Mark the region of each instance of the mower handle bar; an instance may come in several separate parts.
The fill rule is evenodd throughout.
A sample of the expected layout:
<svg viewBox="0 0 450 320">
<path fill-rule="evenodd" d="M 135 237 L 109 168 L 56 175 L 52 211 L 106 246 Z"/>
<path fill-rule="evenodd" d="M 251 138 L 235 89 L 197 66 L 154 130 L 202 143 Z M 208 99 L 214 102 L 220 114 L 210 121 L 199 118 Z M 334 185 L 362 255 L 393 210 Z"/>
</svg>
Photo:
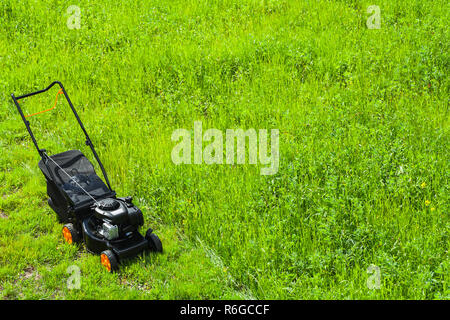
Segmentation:
<svg viewBox="0 0 450 320">
<path fill-rule="evenodd" d="M 47 157 L 49 157 L 46 153 L 46 149 L 40 149 L 33 133 L 30 126 L 30 122 L 26 118 L 19 104 L 18 100 L 29 97 L 46 92 L 50 89 L 55 85 L 58 84 L 64 95 L 82 130 L 85 135 L 86 139 L 86 144 L 90 147 L 93 154 L 100 167 L 104 177 L 109 189 L 113 192 L 108 178 L 106 172 L 100 159 L 85 128 L 74 107 L 65 89 L 60 81 L 53 81 L 47 88 L 26 94 L 16 97 L 13 93 L 11 96 L 27 129 L 38 152 L 46 165 L 47 166 Z"/>
<path fill-rule="evenodd" d="M 14 98 L 18 100 L 42 93 L 47 91 L 52 88 L 57 83 L 64 92 L 67 99 L 68 98 L 67 94 L 65 92 L 62 84 L 58 81 L 55 81 L 51 83 L 47 88 L 33 92 L 19 96 L 18 96 Z"/>
</svg>

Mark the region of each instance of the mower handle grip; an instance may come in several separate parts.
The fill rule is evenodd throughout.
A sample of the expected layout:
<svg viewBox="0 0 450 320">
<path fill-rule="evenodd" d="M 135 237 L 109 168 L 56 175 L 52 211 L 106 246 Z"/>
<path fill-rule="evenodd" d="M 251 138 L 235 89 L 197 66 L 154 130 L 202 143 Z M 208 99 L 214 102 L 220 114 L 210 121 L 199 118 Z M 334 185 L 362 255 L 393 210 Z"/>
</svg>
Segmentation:
<svg viewBox="0 0 450 320">
<path fill-rule="evenodd" d="M 14 99 L 18 100 L 21 99 L 36 95 L 47 91 L 52 88 L 55 84 L 58 84 L 63 91 L 67 99 L 67 95 L 64 89 L 62 84 L 58 81 L 55 81 L 51 83 L 47 88 L 33 92 L 19 96 L 16 96 L 18 97 L 12 95 Z"/>
</svg>

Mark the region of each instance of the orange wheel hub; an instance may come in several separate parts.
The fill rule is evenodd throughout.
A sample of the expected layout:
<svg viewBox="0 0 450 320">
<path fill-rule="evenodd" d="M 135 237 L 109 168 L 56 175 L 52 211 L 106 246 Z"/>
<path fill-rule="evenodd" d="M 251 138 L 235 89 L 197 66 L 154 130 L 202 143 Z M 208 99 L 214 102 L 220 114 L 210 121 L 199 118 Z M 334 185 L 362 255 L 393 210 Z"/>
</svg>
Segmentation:
<svg viewBox="0 0 450 320">
<path fill-rule="evenodd" d="M 101 264 L 109 271 L 111 271 L 111 264 L 109 259 L 106 254 L 101 254 Z"/>
<path fill-rule="evenodd" d="M 73 240 L 72 239 L 72 235 L 70 231 L 67 227 L 64 227 L 62 233 L 63 231 L 63 234 L 64 238 L 67 243 L 72 244 Z"/>
</svg>

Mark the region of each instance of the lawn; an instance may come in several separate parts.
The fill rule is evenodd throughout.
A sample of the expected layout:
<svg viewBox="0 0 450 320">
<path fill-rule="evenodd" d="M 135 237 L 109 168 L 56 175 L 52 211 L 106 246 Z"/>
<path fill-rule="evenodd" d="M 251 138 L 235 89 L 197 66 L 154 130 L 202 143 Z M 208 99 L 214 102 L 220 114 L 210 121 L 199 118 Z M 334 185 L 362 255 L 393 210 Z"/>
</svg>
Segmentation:
<svg viewBox="0 0 450 320">
<path fill-rule="evenodd" d="M 446 1 L 355 1 L 256 1 L 61 1 L 1 0 L 0 13 L 0 298 L 7 299 L 449 299 L 450 158 L 449 145 L 449 38 L 450 4 Z M 54 212 L 48 207 L 45 180 L 38 167 L 39 156 L 10 97 L 45 88 L 54 80 L 61 80 L 78 111 L 119 196 L 132 195 L 145 216 L 144 230 L 151 226 L 163 241 L 164 255 L 149 253 L 124 263 L 119 272 L 108 274 L 101 266 L 99 257 L 88 253 L 83 246 L 65 244 Z M 274 175 L 260 175 L 261 164 L 173 164 L 171 133 L 183 127 L 193 133 L 194 121 L 201 121 L 204 129 L 279 129 L 279 169 Z M 78 148 L 93 159 L 67 103 L 61 95 L 54 110 L 29 119 L 40 146 L 51 154 Z M 46 94 L 23 100 L 23 107 L 27 114 L 52 107 L 57 91 L 56 87 Z M 366 25 L 369 5 L 380 6 L 381 28 L 371 29 Z M 67 268 L 75 264 L 80 270 L 80 289 L 69 289 Z M 79 7 L 79 29 L 69 23 L 75 13 L 66 11 L 72 5 Z"/>
</svg>

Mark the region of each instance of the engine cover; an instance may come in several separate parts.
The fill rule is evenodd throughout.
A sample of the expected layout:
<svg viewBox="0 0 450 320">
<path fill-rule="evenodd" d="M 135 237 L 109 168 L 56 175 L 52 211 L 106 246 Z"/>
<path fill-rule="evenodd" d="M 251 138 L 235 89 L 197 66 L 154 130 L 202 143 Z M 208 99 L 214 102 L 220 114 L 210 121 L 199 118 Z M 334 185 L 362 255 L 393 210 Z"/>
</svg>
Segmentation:
<svg viewBox="0 0 450 320">
<path fill-rule="evenodd" d="M 99 201 L 96 205 L 94 209 L 94 214 L 97 218 L 108 222 L 113 225 L 130 226 L 139 226 L 143 225 L 143 216 L 141 210 L 132 204 L 131 198 L 121 198 L 117 199 L 111 198 L 107 198 Z"/>
</svg>

